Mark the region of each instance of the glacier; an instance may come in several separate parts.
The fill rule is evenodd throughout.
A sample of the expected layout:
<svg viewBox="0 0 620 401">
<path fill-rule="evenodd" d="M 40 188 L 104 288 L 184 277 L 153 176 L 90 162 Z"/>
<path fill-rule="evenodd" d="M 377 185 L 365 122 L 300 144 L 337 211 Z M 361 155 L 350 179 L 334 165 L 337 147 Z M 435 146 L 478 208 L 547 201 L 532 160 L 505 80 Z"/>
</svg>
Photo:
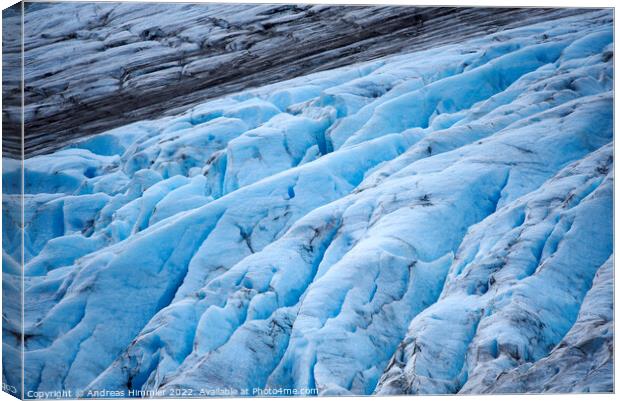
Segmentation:
<svg viewBox="0 0 620 401">
<path fill-rule="evenodd" d="M 26 159 L 24 167 L 25 391 L 157 391 L 167 395 L 250 389 L 311 389 L 319 395 L 496 393 L 507 392 L 613 392 L 613 10 L 587 10 L 581 14 L 500 31 L 482 37 L 323 71 L 209 100 L 180 114 L 136 122 L 76 141 L 55 152 Z M 18 285 L 17 243 L 8 242 L 3 251 L 5 289 Z M 20 163 L 3 163 L 5 183 L 21 175 Z M 3 207 L 5 230 L 17 219 Z M 6 203 L 20 196 L 16 186 L 2 197 Z M 3 371 L 7 379 L 20 377 L 17 367 Z"/>
</svg>

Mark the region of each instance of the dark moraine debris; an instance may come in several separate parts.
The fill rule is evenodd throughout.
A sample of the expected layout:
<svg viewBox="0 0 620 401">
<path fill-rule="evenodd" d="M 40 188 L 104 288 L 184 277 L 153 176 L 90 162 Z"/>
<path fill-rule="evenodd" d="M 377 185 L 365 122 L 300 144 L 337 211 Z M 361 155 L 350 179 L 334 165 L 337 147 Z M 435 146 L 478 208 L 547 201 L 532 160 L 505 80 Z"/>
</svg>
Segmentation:
<svg viewBox="0 0 620 401">
<path fill-rule="evenodd" d="M 419 50 L 501 30 L 578 13 L 578 9 L 453 8 L 447 7 L 287 5 L 124 3 L 93 3 L 26 3 L 25 12 L 24 128 L 26 157 L 52 152 L 73 140 L 137 121 L 179 112 L 205 100 L 241 90 L 404 51 Z M 20 132 L 19 91 L 5 91 L 4 130 Z M 4 154 L 16 155 L 20 148 L 20 136 L 5 137 Z M 9 74 L 3 88 L 18 88 L 20 74 Z M 19 25 L 20 13 L 4 13 L 5 24 Z M 9 46 L 4 49 L 7 60 L 19 54 L 21 46 Z"/>
</svg>

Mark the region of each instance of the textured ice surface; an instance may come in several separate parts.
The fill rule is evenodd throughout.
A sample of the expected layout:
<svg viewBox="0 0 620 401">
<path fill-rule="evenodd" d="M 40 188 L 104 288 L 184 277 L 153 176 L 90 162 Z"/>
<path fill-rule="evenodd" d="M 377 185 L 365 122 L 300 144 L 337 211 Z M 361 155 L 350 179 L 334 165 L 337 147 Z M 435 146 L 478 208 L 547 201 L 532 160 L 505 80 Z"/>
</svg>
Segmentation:
<svg viewBox="0 0 620 401">
<path fill-rule="evenodd" d="M 53 154 L 26 160 L 26 390 L 83 389 L 201 390 L 271 388 L 317 389 L 320 395 L 540 391 L 612 391 L 612 154 L 613 52 L 611 11 L 591 11 L 583 15 L 498 33 L 480 39 L 313 74 L 204 103 L 181 115 L 135 123 L 81 141 Z M 19 172 L 5 165 L 4 176 Z"/>
</svg>

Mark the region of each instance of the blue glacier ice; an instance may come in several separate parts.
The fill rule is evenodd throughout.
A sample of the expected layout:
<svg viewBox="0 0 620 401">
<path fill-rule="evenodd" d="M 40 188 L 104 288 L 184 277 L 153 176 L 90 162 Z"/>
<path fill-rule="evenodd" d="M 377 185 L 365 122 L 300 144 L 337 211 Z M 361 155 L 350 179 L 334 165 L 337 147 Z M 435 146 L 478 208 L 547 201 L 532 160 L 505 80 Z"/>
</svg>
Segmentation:
<svg viewBox="0 0 620 401">
<path fill-rule="evenodd" d="M 183 114 L 135 123 L 81 140 L 52 154 L 28 158 L 25 163 L 25 332 L 26 390 L 128 390 L 209 392 L 221 389 L 316 389 L 319 395 L 448 393 L 613 391 L 612 235 L 613 141 L 613 12 L 599 10 L 413 53 L 395 55 L 248 90 L 200 104 Z M 3 253 L 5 271 L 18 269 L 7 252 Z M 19 173 L 19 165 L 4 164 L 4 177 Z"/>
</svg>

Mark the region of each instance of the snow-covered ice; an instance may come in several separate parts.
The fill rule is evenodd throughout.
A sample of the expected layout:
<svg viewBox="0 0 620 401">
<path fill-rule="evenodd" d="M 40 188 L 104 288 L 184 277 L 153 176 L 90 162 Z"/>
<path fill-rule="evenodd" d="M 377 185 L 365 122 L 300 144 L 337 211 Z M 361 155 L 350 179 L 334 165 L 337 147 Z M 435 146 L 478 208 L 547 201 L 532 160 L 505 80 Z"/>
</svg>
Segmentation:
<svg viewBox="0 0 620 401">
<path fill-rule="evenodd" d="M 419 52 L 391 56 L 249 90 L 201 104 L 181 115 L 134 123 L 80 141 L 52 154 L 30 158 L 25 162 L 25 336 L 26 390 L 194 390 L 274 388 L 316 389 L 319 395 L 350 394 L 612 391 L 612 318 L 613 54 L 612 11 L 598 10 Z M 3 254 L 5 276 L 10 281 L 13 251 L 8 243 Z M 18 165 L 4 164 L 6 180 L 20 173 Z"/>
</svg>

